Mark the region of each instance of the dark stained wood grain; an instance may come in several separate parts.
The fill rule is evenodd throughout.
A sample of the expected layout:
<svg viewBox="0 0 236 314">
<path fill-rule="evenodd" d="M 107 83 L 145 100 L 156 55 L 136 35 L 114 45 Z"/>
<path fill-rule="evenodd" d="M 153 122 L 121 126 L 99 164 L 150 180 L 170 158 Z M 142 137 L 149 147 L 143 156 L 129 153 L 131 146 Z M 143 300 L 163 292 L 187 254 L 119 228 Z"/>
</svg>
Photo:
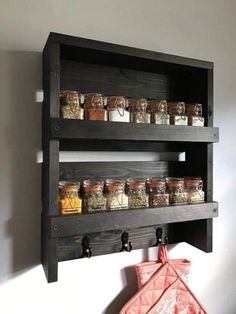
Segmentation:
<svg viewBox="0 0 236 314">
<path fill-rule="evenodd" d="M 102 93 L 106 95 L 124 95 L 127 97 L 141 97 L 157 99 L 170 99 L 172 95 L 169 86 L 173 84 L 169 81 L 173 78 L 166 75 L 133 70 L 116 67 L 110 67 L 101 65 L 84 63 L 63 60 L 61 66 L 61 89 L 66 90 L 77 90 L 83 93 L 95 92 Z"/>
<path fill-rule="evenodd" d="M 78 120 L 51 118 L 51 137 L 59 139 L 74 139 L 115 140 L 143 141 L 176 142 L 174 141 L 184 142 L 218 142 L 218 128 L 202 127 L 186 126 L 164 125 L 145 124 L 131 123 L 95 121 Z"/>
<path fill-rule="evenodd" d="M 74 181 L 81 181 L 87 179 L 101 179 L 103 180 L 109 178 L 121 178 L 125 179 L 135 177 L 143 178 L 165 176 L 177 176 L 183 173 L 184 166 L 184 162 L 167 162 L 163 161 L 151 162 L 150 161 L 144 162 L 140 161 L 134 162 L 128 162 L 123 162 L 68 162 L 60 163 L 60 180 Z"/>
</svg>

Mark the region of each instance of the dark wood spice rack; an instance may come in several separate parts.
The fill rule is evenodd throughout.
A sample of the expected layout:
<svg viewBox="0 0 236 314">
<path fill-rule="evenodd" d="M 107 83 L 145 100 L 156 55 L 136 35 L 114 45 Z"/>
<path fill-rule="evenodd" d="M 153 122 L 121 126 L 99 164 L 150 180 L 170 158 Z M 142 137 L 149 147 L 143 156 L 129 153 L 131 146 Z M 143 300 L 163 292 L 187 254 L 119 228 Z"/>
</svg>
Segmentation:
<svg viewBox="0 0 236 314">
<path fill-rule="evenodd" d="M 42 223 L 42 263 L 49 283 L 57 280 L 58 262 L 82 257 L 82 238 L 88 235 L 94 255 L 98 255 L 119 252 L 121 248 L 121 234 L 125 231 L 129 232 L 130 239 L 133 243 L 133 249 L 150 247 L 156 243 L 156 228 L 161 226 L 168 235 L 170 244 L 185 241 L 206 252 L 212 252 L 212 218 L 218 216 L 218 204 L 212 200 L 213 188 L 213 143 L 218 141 L 218 128 L 213 127 L 213 63 L 91 40 L 53 33 L 50 34 L 43 52 L 43 86 L 44 92 L 43 115 L 43 177 L 42 198 L 43 202 Z M 204 181 L 205 203 L 200 204 L 154 208 L 122 210 L 113 212 L 65 216 L 60 216 L 58 209 L 58 180 L 82 180 L 86 178 L 92 178 L 156 176 L 160 175 L 181 176 L 185 175 L 202 177 Z M 183 100 L 187 102 L 199 102 L 203 104 L 203 113 L 207 127 L 145 125 L 129 123 L 66 120 L 60 119 L 59 90 L 77 90 L 83 92 L 99 92 L 108 95 L 124 95 L 128 97 L 142 97 L 154 99 Z M 185 161 L 173 162 L 162 161 L 156 162 L 95 162 L 59 163 L 59 154 L 61 150 L 70 151 L 128 151 L 185 152 Z"/>
</svg>

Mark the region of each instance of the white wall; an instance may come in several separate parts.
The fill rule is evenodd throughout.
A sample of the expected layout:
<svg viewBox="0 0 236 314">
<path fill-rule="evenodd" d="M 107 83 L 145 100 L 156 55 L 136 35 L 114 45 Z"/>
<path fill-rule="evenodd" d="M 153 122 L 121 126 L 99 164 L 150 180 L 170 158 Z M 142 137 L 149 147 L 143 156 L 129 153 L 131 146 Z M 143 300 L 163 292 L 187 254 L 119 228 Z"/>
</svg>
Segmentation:
<svg viewBox="0 0 236 314">
<path fill-rule="evenodd" d="M 191 259 L 193 263 L 189 284 L 208 309 L 210 314 L 236 314 L 236 287 L 235 278 L 236 270 L 235 225 L 236 211 L 234 207 L 236 141 L 234 124 L 236 111 L 236 59 L 235 20 L 236 4 L 235 0 L 171 0 L 127 1 L 121 0 L 79 1 L 45 0 L 41 1 L 25 0 L 0 0 L 0 93 L 1 97 L 0 116 L 0 166 L 0 206 L 0 313 L 5 314 L 54 312 L 58 314 L 117 314 L 122 303 L 135 293 L 136 287 L 133 265 L 149 257 L 154 258 L 156 249 L 134 251 L 130 253 L 123 253 L 67 262 L 59 264 L 59 282 L 47 285 L 40 262 L 40 215 L 41 207 L 40 196 L 41 172 L 36 156 L 41 147 L 41 105 L 34 102 L 34 91 L 41 86 L 41 52 L 49 32 L 54 31 L 174 54 L 213 61 L 215 65 L 214 83 L 215 109 L 215 125 L 220 127 L 220 143 L 215 145 L 214 154 L 214 196 L 220 203 L 220 217 L 214 221 L 214 253 L 206 254 L 186 244 L 180 244 L 169 249 L 171 257 L 185 257 Z M 153 158 L 152 154 L 144 158 Z"/>
</svg>

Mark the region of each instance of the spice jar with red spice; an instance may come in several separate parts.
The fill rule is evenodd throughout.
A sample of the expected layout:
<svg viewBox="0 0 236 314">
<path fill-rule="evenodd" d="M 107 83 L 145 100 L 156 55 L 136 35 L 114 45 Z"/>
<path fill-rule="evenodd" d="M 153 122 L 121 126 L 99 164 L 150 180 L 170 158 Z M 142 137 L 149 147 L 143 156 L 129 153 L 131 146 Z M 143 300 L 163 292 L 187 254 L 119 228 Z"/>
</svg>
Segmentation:
<svg viewBox="0 0 236 314">
<path fill-rule="evenodd" d="M 166 183 L 164 178 L 148 178 L 146 183 L 147 187 L 147 191 L 149 195 L 149 206 L 152 207 L 164 206 L 169 205 L 169 195 L 166 191 Z"/>
<path fill-rule="evenodd" d="M 101 94 L 92 93 L 88 94 L 85 94 L 84 97 L 84 101 L 85 119 L 87 120 L 106 121 L 107 121 L 107 112 L 105 108 L 104 107 L 104 101 L 105 97 Z"/>
<path fill-rule="evenodd" d="M 103 196 L 104 183 L 103 181 L 85 180 L 83 182 L 83 190 L 84 194 L 83 201 L 83 209 L 85 213 L 93 213 L 97 212 L 106 211 L 106 199 L 104 195 Z"/>
<path fill-rule="evenodd" d="M 147 108 L 147 100 L 145 99 L 136 99 L 132 98 L 134 99 L 128 99 L 128 108 L 130 112 L 130 120 L 131 122 L 140 123 L 150 123 L 150 113 L 146 112 Z"/>
<path fill-rule="evenodd" d="M 127 179 L 127 188 L 128 192 L 127 194 L 128 196 L 128 200 L 129 208 L 139 208 L 148 207 L 149 205 L 148 195 L 146 192 L 146 184 L 145 179 Z"/>
<path fill-rule="evenodd" d="M 187 103 L 186 106 L 185 111 L 186 109 L 186 114 L 188 117 L 188 125 L 193 126 L 204 126 L 204 117 L 202 117 L 202 104 L 198 103 Z"/>
<path fill-rule="evenodd" d="M 185 103 L 183 102 L 168 102 L 167 106 L 168 108 L 168 112 L 170 116 L 170 124 L 175 125 L 188 125 L 188 118 L 185 114 Z"/>
<path fill-rule="evenodd" d="M 156 124 L 163 125 L 169 125 L 170 121 L 170 119 L 167 110 L 167 102 L 164 100 L 159 100 L 161 101 L 155 100 L 149 100 L 147 106 L 147 113 L 148 111 L 151 115 L 151 123 Z"/>
<path fill-rule="evenodd" d="M 187 194 L 185 191 L 184 178 L 171 177 L 167 177 L 166 180 L 167 192 L 168 190 L 169 196 L 169 200 L 170 204 L 174 205 L 183 204 L 187 204 Z"/>
<path fill-rule="evenodd" d="M 189 203 L 193 203 L 204 202 L 204 198 L 203 183 L 202 179 L 199 177 L 184 177 L 185 190 L 187 194 L 187 202 Z"/>
<path fill-rule="evenodd" d="M 80 183 L 76 182 L 60 181 L 59 184 L 59 208 L 60 212 L 62 215 L 73 214 L 81 214 L 82 210 L 82 201 L 80 197 L 79 196 Z"/>
<path fill-rule="evenodd" d="M 107 103 L 108 119 L 109 121 L 120 122 L 130 122 L 130 115 L 129 111 L 126 110 L 126 98 L 122 96 L 109 96 L 111 97 L 107 97 Z"/>
<path fill-rule="evenodd" d="M 81 106 L 81 94 L 76 91 L 66 90 L 67 91 L 62 91 L 60 92 L 61 116 L 62 118 L 71 119 L 76 119 L 83 120 L 84 118 L 84 111 L 82 107 Z"/>
<path fill-rule="evenodd" d="M 127 209 L 128 207 L 128 197 L 125 193 L 125 182 L 124 180 L 112 179 L 107 179 L 105 182 L 105 190 L 107 201 L 107 208 L 108 210 Z"/>
</svg>

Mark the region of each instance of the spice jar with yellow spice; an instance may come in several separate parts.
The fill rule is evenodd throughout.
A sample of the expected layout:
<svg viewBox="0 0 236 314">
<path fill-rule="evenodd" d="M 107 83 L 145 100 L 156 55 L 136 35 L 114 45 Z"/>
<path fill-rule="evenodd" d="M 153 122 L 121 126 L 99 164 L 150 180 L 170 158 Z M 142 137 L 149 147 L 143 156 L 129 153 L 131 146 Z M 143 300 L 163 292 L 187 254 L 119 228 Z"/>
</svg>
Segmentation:
<svg viewBox="0 0 236 314">
<path fill-rule="evenodd" d="M 149 102 L 148 100 L 147 110 L 151 115 L 151 123 L 161 125 L 169 125 L 170 123 L 170 119 L 167 110 L 167 102 L 164 100 L 159 100 L 161 101 L 155 100 L 150 100 Z"/>
<path fill-rule="evenodd" d="M 65 91 L 61 91 L 60 94 L 61 112 L 61 116 L 62 118 L 71 119 L 76 119 L 83 120 L 84 118 L 84 111 L 82 107 L 81 106 L 81 94 L 76 91 L 67 90 Z"/>
<path fill-rule="evenodd" d="M 204 202 L 204 195 L 203 186 L 203 182 L 200 177 L 186 177 L 184 178 L 185 190 L 187 194 L 187 202 L 189 203 L 193 203 Z"/>
<path fill-rule="evenodd" d="M 84 97 L 84 101 L 85 119 L 88 120 L 103 121 L 107 121 L 107 111 L 104 107 L 104 99 L 105 99 L 104 95 L 95 93 L 91 93 L 89 94 L 85 94 Z"/>
<path fill-rule="evenodd" d="M 150 113 L 146 112 L 147 108 L 147 100 L 145 99 L 137 99 L 131 98 L 133 99 L 128 99 L 128 108 L 130 112 L 130 122 L 139 123 L 150 123 Z"/>
<path fill-rule="evenodd" d="M 148 195 L 146 192 L 146 184 L 145 179 L 127 179 L 128 200 L 129 208 L 139 208 L 148 207 L 149 205 Z"/>
<path fill-rule="evenodd" d="M 128 197 L 125 193 L 125 182 L 124 180 L 112 179 L 107 179 L 105 182 L 105 189 L 107 201 L 107 208 L 108 210 L 127 209 L 128 207 Z"/>
<path fill-rule="evenodd" d="M 73 214 L 81 214 L 82 210 L 82 201 L 80 197 L 79 196 L 80 183 L 76 182 L 60 181 L 59 184 L 59 208 L 60 212 L 62 215 Z"/>
<path fill-rule="evenodd" d="M 94 213 L 104 211 L 106 211 L 107 207 L 106 206 L 106 201 L 107 203 L 105 196 L 103 195 L 104 185 L 104 181 L 88 180 L 84 180 L 83 183 L 83 190 L 84 194 L 83 199 L 83 206 L 84 212 L 89 213 Z"/>
</svg>

